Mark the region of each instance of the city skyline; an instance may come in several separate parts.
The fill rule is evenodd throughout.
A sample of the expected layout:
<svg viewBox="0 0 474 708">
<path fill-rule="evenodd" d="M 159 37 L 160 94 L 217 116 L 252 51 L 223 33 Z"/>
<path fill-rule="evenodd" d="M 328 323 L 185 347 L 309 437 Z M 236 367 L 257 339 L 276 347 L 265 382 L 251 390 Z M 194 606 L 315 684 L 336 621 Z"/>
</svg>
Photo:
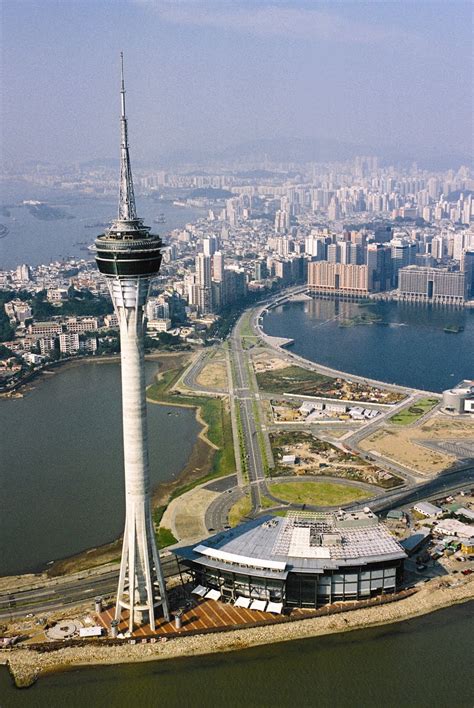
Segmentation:
<svg viewBox="0 0 474 708">
<path fill-rule="evenodd" d="M 112 66 L 127 29 L 127 54 L 134 95 L 132 118 L 137 127 L 133 147 L 137 162 L 169 162 L 192 157 L 198 160 L 215 153 L 238 152 L 233 146 L 244 144 L 267 146 L 269 152 L 295 152 L 294 139 L 317 140 L 311 159 L 320 154 L 365 152 L 402 159 L 433 159 L 433 154 L 469 162 L 472 151 L 472 83 L 470 21 L 470 3 L 392 3 L 236 2 L 161 2 L 145 1 L 60 3 L 50 1 L 3 3 L 4 46 L 2 58 L 4 96 L 2 154 L 6 161 L 22 160 L 83 161 L 114 156 L 114 135 L 107 132 L 114 109 Z"/>
</svg>

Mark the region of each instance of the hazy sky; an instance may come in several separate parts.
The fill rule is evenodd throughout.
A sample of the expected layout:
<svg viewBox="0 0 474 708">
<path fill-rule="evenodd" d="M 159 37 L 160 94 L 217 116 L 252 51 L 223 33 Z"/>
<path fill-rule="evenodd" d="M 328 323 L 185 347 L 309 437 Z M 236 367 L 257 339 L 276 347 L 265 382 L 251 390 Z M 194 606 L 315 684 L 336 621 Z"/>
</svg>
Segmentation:
<svg viewBox="0 0 474 708">
<path fill-rule="evenodd" d="M 472 3 L 462 1 L 327 2 L 287 0 L 2 0 L 2 72 L 3 154 L 6 159 L 79 160 L 118 155 L 119 51 L 125 52 L 130 140 L 134 159 L 154 158 L 175 149 L 220 147 L 264 137 L 323 137 L 377 146 L 411 144 L 467 154 L 472 144 Z"/>
</svg>

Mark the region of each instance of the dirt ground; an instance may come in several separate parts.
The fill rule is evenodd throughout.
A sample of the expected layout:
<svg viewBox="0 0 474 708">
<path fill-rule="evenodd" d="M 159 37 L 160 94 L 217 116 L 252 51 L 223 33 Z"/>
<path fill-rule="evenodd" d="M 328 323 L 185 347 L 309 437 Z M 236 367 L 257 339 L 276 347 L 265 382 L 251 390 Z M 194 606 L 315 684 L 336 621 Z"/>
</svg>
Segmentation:
<svg viewBox="0 0 474 708">
<path fill-rule="evenodd" d="M 204 387 L 208 387 L 221 390 L 224 392 L 228 390 L 228 386 L 227 371 L 225 359 L 221 358 L 213 358 L 201 371 L 197 377 L 195 382 Z"/>
<path fill-rule="evenodd" d="M 457 438 L 474 439 L 474 417 L 465 418 L 455 417 L 449 417 L 443 414 L 438 414 L 433 416 L 427 421 L 420 426 L 419 431 L 424 435 L 426 439 L 437 439 L 435 440 Z"/>
<path fill-rule="evenodd" d="M 368 483 L 378 485 L 385 479 L 389 479 L 393 476 L 384 470 L 368 464 L 361 460 L 354 460 L 335 448 L 319 452 L 311 449 L 310 443 L 301 441 L 293 445 L 284 446 L 284 454 L 295 454 L 299 464 L 285 465 L 288 470 L 288 474 L 292 474 L 296 476 L 321 474 L 341 478 L 354 479 Z M 282 463 L 278 463 L 283 467 Z"/>
<path fill-rule="evenodd" d="M 264 350 L 254 353 L 252 358 L 254 367 L 256 373 L 279 370 L 288 367 L 288 362 L 268 350 Z"/>
<path fill-rule="evenodd" d="M 164 514 L 161 523 L 165 528 L 170 528 L 174 536 L 181 541 L 189 539 L 204 538 L 208 536 L 208 532 L 205 523 L 205 513 L 209 505 L 215 498 L 219 496 L 219 492 L 213 492 L 200 487 L 191 490 L 171 501 Z"/>
<path fill-rule="evenodd" d="M 388 458 L 397 460 L 402 464 L 419 472 L 435 474 L 455 463 L 456 459 L 453 455 L 444 454 L 417 444 L 417 441 L 439 441 L 457 438 L 474 439 L 474 419 L 466 419 L 453 418 L 440 414 L 435 414 L 433 417 L 419 426 L 410 427 L 388 426 L 370 435 L 359 443 L 360 448 L 369 452 L 373 451 Z"/>
</svg>

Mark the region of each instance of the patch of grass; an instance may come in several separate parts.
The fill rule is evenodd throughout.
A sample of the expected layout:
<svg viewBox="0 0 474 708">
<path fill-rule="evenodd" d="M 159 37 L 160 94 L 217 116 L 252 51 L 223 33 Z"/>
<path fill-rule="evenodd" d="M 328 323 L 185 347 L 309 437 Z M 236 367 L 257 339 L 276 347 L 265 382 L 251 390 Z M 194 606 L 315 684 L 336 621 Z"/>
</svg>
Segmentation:
<svg viewBox="0 0 474 708">
<path fill-rule="evenodd" d="M 250 495 L 246 494 L 246 495 L 237 501 L 231 508 L 229 512 L 228 519 L 229 525 L 233 527 L 237 526 L 251 511 L 252 506 L 251 503 Z"/>
<path fill-rule="evenodd" d="M 159 506 L 154 509 L 153 512 L 153 520 L 157 528 L 159 527 L 162 518 L 167 507 L 163 505 L 164 506 Z"/>
<path fill-rule="evenodd" d="M 264 495 L 260 496 L 261 507 L 264 509 L 272 508 L 276 506 L 276 502 L 275 502 L 269 498 Z"/>
<path fill-rule="evenodd" d="M 311 504 L 319 506 L 335 506 L 366 498 L 370 495 L 366 491 L 351 486 L 339 484 L 335 484 L 323 482 L 289 482 L 287 483 L 272 483 L 269 488 L 275 496 L 289 502 Z"/>
<path fill-rule="evenodd" d="M 170 529 L 164 527 L 160 527 L 156 533 L 156 540 L 158 548 L 161 549 L 165 548 L 178 542 L 178 539 L 175 538 Z"/>
<path fill-rule="evenodd" d="M 270 371 L 260 372 L 256 374 L 258 385 L 260 389 L 276 393 L 296 393 L 308 395 L 314 395 L 324 393 L 328 389 L 332 388 L 334 384 L 334 379 L 327 377 L 316 372 L 307 370 L 297 366 L 290 366 L 274 371 Z"/>
<path fill-rule="evenodd" d="M 414 422 L 423 416 L 438 404 L 438 399 L 434 398 L 424 398 L 417 401 L 410 406 L 400 411 L 389 419 L 392 424 L 397 425 L 408 425 Z"/>
<path fill-rule="evenodd" d="M 240 333 L 242 337 L 255 337 L 255 334 L 251 327 L 250 322 L 252 311 L 247 311 L 242 317 L 240 328 Z"/>
</svg>

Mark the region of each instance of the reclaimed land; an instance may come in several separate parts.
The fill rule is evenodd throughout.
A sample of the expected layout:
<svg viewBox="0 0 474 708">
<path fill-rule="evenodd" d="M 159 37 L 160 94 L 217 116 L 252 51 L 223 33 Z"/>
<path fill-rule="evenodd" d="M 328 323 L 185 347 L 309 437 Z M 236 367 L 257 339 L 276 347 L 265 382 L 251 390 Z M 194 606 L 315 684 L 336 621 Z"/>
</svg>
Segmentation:
<svg viewBox="0 0 474 708">
<path fill-rule="evenodd" d="M 177 480 L 160 483 L 154 495 L 154 502 L 161 505 L 206 481 L 235 472 L 235 463 L 230 413 L 227 399 L 220 397 L 195 396 L 185 394 L 173 389 L 183 374 L 184 366 L 160 374 L 155 382 L 147 390 L 147 400 L 153 403 L 195 408 L 196 418 L 203 427 L 187 464 Z"/>
<path fill-rule="evenodd" d="M 258 386 L 262 391 L 277 394 L 290 394 L 329 398 L 339 400 L 351 400 L 363 402 L 377 402 L 387 404 L 394 404 L 404 399 L 404 394 L 365 384 L 355 381 L 350 382 L 341 376 L 332 377 L 295 365 L 280 366 L 262 371 L 262 359 L 257 360 L 256 375 Z M 351 375 L 344 375 L 349 379 Z"/>
<path fill-rule="evenodd" d="M 218 652 L 240 650 L 254 646 L 319 636 L 398 622 L 429 613 L 452 605 L 474 600 L 474 575 L 459 580 L 448 576 L 445 580 L 434 579 L 424 585 L 415 593 L 398 601 L 376 606 L 350 610 L 339 614 L 304 618 L 299 621 L 277 623 L 255 627 L 191 636 L 179 636 L 164 643 L 140 644 L 102 645 L 93 641 L 87 646 L 62 648 L 46 653 L 20 648 L 8 652 L 8 666 L 17 686 L 28 687 L 41 675 L 62 670 L 75 669 L 80 666 L 106 665 L 161 660 L 172 658 L 210 654 Z"/>
</svg>

